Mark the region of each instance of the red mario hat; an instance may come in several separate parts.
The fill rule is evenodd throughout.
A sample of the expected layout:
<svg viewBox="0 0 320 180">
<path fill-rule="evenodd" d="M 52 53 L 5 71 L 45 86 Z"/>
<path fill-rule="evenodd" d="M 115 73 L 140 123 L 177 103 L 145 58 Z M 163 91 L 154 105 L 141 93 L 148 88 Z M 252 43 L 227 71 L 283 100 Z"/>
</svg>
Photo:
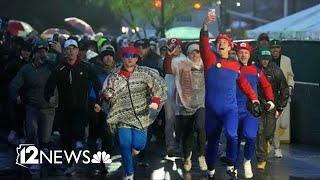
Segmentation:
<svg viewBox="0 0 320 180">
<path fill-rule="evenodd" d="M 121 56 L 122 55 L 129 53 L 135 54 L 139 54 L 140 50 L 139 48 L 133 46 L 130 46 L 122 48 L 121 52 Z"/>
<path fill-rule="evenodd" d="M 250 44 L 246 42 L 241 42 L 243 43 L 238 44 L 235 49 L 237 50 L 235 51 L 239 51 L 241 49 L 245 49 L 249 51 L 251 53 L 253 49 L 251 45 Z"/>
<path fill-rule="evenodd" d="M 220 34 L 216 37 L 215 44 L 221 39 L 226 39 L 227 40 L 230 47 L 234 46 L 232 44 L 232 40 L 228 35 L 224 34 Z"/>
<path fill-rule="evenodd" d="M 167 47 L 172 50 L 177 46 L 180 45 L 182 45 L 182 41 L 180 39 L 176 38 L 172 38 L 168 40 L 167 43 Z"/>
</svg>

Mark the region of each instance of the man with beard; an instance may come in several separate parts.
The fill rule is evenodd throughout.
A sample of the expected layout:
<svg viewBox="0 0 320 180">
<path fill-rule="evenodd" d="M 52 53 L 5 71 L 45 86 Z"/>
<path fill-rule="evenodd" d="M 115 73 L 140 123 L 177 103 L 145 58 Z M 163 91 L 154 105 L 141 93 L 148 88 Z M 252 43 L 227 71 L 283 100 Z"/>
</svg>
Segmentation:
<svg viewBox="0 0 320 180">
<path fill-rule="evenodd" d="M 236 88 L 238 83 L 241 90 L 248 96 L 249 100 L 253 103 L 257 102 L 258 104 L 257 96 L 247 80 L 242 74 L 240 77 L 240 66 L 239 62 L 229 59 L 228 54 L 232 47 L 232 42 L 229 36 L 222 34 L 218 35 L 215 42 L 217 52 L 215 53 L 211 51 L 209 42 L 208 31 L 208 25 L 212 22 L 216 20 L 216 14 L 210 11 L 204 22 L 200 35 L 200 51 L 204 66 L 206 91 L 205 98 L 205 105 L 206 109 L 205 120 L 206 135 L 208 141 L 206 153 L 206 158 L 208 169 L 208 175 L 209 179 L 215 179 L 215 163 L 217 158 L 220 136 L 223 126 L 227 141 L 227 149 L 226 153 L 227 161 L 227 169 L 226 174 L 229 179 L 237 179 L 237 173 L 234 168 L 234 162 L 237 157 L 237 150 L 238 138 L 237 134 L 238 122 L 238 109 L 236 97 Z"/>
<path fill-rule="evenodd" d="M 31 63 L 27 64 L 20 69 L 18 73 L 12 81 L 9 88 L 10 96 L 10 102 L 13 104 L 17 103 L 19 97 L 18 92 L 21 87 L 24 87 L 25 92 L 26 114 L 26 121 L 27 143 L 35 144 L 37 148 L 45 151 L 43 152 L 48 152 L 48 145 L 52 128 L 54 116 L 55 108 L 54 110 L 55 105 L 47 102 L 43 96 L 46 83 L 51 73 L 51 68 L 47 61 L 47 55 L 49 48 L 47 42 L 43 41 L 39 41 L 35 46 L 33 50 L 33 58 Z M 37 170 L 41 167 L 38 165 L 32 165 L 30 169 L 33 170 L 33 169 Z"/>
</svg>

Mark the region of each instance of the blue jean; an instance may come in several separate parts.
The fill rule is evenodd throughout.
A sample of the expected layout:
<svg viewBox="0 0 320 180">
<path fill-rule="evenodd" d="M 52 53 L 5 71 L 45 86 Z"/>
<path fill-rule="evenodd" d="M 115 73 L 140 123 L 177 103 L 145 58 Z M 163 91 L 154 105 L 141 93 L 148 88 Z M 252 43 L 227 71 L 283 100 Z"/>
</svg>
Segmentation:
<svg viewBox="0 0 320 180">
<path fill-rule="evenodd" d="M 134 174 L 133 162 L 132 153 L 132 149 L 138 150 L 138 151 L 142 150 L 145 146 L 147 138 L 147 131 L 144 131 L 132 128 L 118 128 L 117 132 L 117 136 L 120 148 L 120 150 L 122 158 L 122 163 L 125 170 L 126 175 L 129 176 L 133 174 Z"/>
</svg>

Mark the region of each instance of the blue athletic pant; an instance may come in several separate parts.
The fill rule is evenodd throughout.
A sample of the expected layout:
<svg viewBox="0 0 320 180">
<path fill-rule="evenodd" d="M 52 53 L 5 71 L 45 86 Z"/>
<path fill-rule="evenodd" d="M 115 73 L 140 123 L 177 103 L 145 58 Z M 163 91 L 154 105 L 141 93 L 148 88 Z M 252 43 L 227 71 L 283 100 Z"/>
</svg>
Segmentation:
<svg viewBox="0 0 320 180">
<path fill-rule="evenodd" d="M 206 159 L 208 167 L 209 170 L 213 170 L 215 166 L 215 163 L 217 159 L 219 143 L 222 129 L 223 125 L 225 129 L 225 134 L 227 141 L 226 157 L 227 157 L 229 161 L 227 162 L 229 166 L 233 166 L 235 160 L 236 160 L 237 156 L 238 134 L 237 136 L 238 122 L 238 111 L 239 110 L 235 109 L 234 110 L 230 110 L 226 112 L 221 116 L 220 117 L 209 111 L 206 111 L 206 120 L 205 124 L 207 140 L 208 142 L 206 152 Z"/>
<path fill-rule="evenodd" d="M 133 160 L 132 155 L 132 149 L 138 150 L 138 151 L 142 150 L 145 146 L 147 138 L 147 131 L 144 131 L 132 128 L 118 128 L 117 133 L 122 159 L 122 164 L 124 168 L 125 172 L 127 176 L 134 174 Z"/>
<path fill-rule="evenodd" d="M 258 123 L 259 123 L 258 119 L 252 116 L 250 112 L 246 109 L 241 109 L 240 107 L 239 112 L 239 119 L 238 134 L 239 138 L 238 143 L 238 157 L 235 162 L 235 169 L 239 169 L 239 158 L 240 152 L 241 138 L 245 138 L 244 154 L 244 158 L 248 160 L 249 160 L 253 159 L 255 151 L 256 140 L 258 128 Z"/>
</svg>

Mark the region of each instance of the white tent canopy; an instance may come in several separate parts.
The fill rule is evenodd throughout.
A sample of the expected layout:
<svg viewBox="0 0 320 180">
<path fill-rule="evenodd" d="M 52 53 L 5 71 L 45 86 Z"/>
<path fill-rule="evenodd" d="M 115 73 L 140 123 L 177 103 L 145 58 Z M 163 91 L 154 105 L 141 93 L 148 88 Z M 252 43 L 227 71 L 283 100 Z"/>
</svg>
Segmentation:
<svg viewBox="0 0 320 180">
<path fill-rule="evenodd" d="M 198 40 L 200 35 L 201 28 L 196 27 L 184 26 L 182 27 L 175 27 L 170 29 L 165 32 L 166 38 L 178 38 L 184 40 Z M 209 31 L 209 37 L 212 38 L 213 36 Z"/>
<path fill-rule="evenodd" d="M 269 35 L 271 39 L 288 39 L 309 40 L 307 39 L 314 40 L 320 40 L 320 4 L 307 9 L 296 13 L 278 20 L 259 27 L 255 29 L 247 31 L 247 38 L 257 38 L 259 34 L 265 32 Z"/>
</svg>

